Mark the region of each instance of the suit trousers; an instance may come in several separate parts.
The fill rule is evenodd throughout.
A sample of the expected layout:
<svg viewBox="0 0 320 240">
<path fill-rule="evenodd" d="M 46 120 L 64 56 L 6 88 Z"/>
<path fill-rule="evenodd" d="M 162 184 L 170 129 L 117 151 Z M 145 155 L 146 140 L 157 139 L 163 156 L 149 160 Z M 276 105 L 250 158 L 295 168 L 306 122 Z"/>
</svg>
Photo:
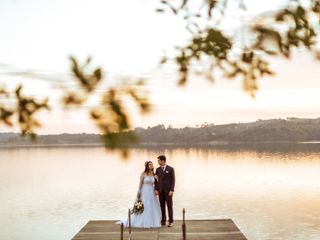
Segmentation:
<svg viewBox="0 0 320 240">
<path fill-rule="evenodd" d="M 161 223 L 165 223 L 166 221 L 166 206 L 167 206 L 169 218 L 169 223 L 173 223 L 173 205 L 172 196 L 168 196 L 168 192 L 161 191 L 159 195 L 160 207 L 161 205 L 162 218 Z"/>
</svg>

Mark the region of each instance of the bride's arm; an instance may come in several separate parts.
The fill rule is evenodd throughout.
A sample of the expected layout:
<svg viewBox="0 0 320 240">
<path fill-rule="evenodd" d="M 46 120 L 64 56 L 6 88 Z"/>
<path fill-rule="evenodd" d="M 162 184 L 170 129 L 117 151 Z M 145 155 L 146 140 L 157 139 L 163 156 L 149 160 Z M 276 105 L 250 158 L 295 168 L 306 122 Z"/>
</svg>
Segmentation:
<svg viewBox="0 0 320 240">
<path fill-rule="evenodd" d="M 137 198 L 140 198 L 141 196 L 141 191 L 143 183 L 144 175 L 144 174 L 143 172 L 140 176 L 139 186 L 137 196 Z"/>
</svg>

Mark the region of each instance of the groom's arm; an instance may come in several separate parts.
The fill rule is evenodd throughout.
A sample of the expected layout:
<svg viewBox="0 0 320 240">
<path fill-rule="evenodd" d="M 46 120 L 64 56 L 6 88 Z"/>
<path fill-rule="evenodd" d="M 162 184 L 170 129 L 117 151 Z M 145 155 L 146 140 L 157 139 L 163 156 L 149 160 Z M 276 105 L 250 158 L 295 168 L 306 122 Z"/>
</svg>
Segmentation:
<svg viewBox="0 0 320 240">
<path fill-rule="evenodd" d="M 159 193 L 159 183 L 157 178 L 155 178 L 155 188 L 154 186 L 156 192 L 157 190 Z M 156 169 L 156 173 L 155 173 L 158 177 L 158 169 Z"/>
<path fill-rule="evenodd" d="M 175 173 L 174 168 L 172 168 L 171 175 L 171 180 L 170 191 L 174 192 L 175 184 Z"/>
</svg>

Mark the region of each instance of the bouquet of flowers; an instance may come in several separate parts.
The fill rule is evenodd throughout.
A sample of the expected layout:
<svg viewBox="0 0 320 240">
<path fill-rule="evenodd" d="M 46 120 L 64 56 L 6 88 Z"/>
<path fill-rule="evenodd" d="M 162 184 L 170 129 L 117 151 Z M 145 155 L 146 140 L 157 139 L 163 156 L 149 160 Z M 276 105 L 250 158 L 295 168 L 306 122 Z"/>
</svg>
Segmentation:
<svg viewBox="0 0 320 240">
<path fill-rule="evenodd" d="M 133 209 L 131 210 L 131 214 L 139 214 L 143 213 L 144 209 L 144 205 L 141 199 L 139 197 L 135 203 Z"/>
</svg>

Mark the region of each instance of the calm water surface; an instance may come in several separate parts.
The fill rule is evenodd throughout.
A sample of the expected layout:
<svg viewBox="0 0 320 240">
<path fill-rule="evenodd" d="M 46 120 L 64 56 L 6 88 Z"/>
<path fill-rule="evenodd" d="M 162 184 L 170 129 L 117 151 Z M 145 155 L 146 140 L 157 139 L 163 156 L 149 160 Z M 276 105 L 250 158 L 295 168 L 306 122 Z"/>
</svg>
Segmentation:
<svg viewBox="0 0 320 240">
<path fill-rule="evenodd" d="M 176 190 L 174 198 L 175 219 L 181 219 L 181 209 L 186 207 L 188 219 L 203 219 L 232 218 L 249 240 L 274 240 L 278 239 L 295 240 L 320 240 L 320 144 L 307 149 L 303 147 L 278 148 L 273 150 L 215 149 L 174 149 L 152 150 L 139 149 L 131 150 L 128 159 L 122 159 L 119 152 L 108 152 L 101 148 L 44 148 L 0 149 L 0 240 L 56 240 L 71 239 L 89 219 L 125 219 L 127 209 L 131 206 L 138 187 L 139 177 L 145 161 L 152 160 L 156 165 L 156 157 L 163 153 L 167 155 L 169 164 L 176 169 Z"/>
</svg>

